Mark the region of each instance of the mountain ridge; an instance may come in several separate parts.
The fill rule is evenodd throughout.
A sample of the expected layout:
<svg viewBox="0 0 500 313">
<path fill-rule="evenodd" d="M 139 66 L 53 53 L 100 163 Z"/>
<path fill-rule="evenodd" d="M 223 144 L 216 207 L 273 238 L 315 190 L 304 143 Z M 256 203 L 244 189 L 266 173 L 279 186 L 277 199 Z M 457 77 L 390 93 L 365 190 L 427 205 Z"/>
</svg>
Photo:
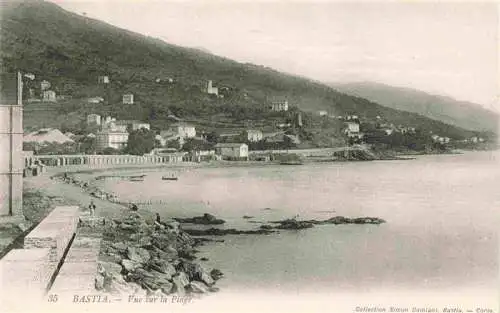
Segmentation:
<svg viewBox="0 0 500 313">
<path fill-rule="evenodd" d="M 285 95 L 291 104 L 311 115 L 320 110 L 326 110 L 332 115 L 356 114 L 363 118 L 372 119 L 380 115 L 392 123 L 412 126 L 453 138 L 475 136 L 475 132 L 428 119 L 420 115 L 388 108 L 360 97 L 354 97 L 338 91 L 318 81 L 280 72 L 264 66 L 239 62 L 191 48 L 177 46 L 152 37 L 119 28 L 107 23 L 66 11 L 55 4 L 43 1 L 19 2 L 2 12 L 0 69 L 5 72 L 19 69 L 33 73 L 42 79 L 50 80 L 57 94 L 72 96 L 76 100 L 64 104 L 58 113 L 79 116 L 82 121 L 87 113 L 111 114 L 120 119 L 140 119 L 151 122 L 153 128 L 160 129 L 167 123 L 169 113 L 185 118 L 238 122 L 270 120 L 272 114 L 268 112 L 269 98 Z M 231 90 L 222 98 L 212 97 L 201 90 L 206 80 L 213 80 L 215 86 L 227 86 Z M 109 98 L 107 103 L 96 108 L 83 105 L 77 100 L 105 94 Z M 133 106 L 126 106 L 121 103 L 121 94 L 133 92 L 136 100 Z M 109 75 L 111 80 L 109 90 L 105 91 L 97 83 L 98 75 Z M 156 79 L 171 77 L 176 81 L 172 85 L 155 83 Z M 342 136 L 337 131 L 334 136 Z"/>
<path fill-rule="evenodd" d="M 351 95 L 363 97 L 383 105 L 391 108 L 415 113 L 456 126 L 477 131 L 498 131 L 498 113 L 471 102 L 458 100 L 448 96 L 434 94 L 408 87 L 393 86 L 381 83 L 368 81 L 359 81 L 361 82 L 339 83 L 330 83 L 329 85 L 333 88 Z"/>
</svg>

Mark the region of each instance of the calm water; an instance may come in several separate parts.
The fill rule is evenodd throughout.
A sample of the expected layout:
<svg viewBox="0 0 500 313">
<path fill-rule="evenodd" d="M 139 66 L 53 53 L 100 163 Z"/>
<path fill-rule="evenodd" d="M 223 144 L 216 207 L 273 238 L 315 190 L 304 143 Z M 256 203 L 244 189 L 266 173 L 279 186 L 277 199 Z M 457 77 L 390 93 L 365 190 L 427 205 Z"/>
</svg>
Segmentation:
<svg viewBox="0 0 500 313">
<path fill-rule="evenodd" d="M 227 220 L 227 227 L 246 229 L 257 228 L 260 224 L 248 221 L 264 222 L 271 220 L 292 217 L 299 213 L 300 218 L 328 218 L 335 215 L 353 216 L 376 216 L 385 219 L 388 223 L 380 225 L 325 225 L 301 231 L 282 231 L 278 234 L 227 236 L 224 243 L 214 243 L 202 248 L 202 254 L 210 259 L 207 264 L 220 268 L 227 276 L 219 284 L 223 290 L 258 289 L 269 288 L 298 293 L 319 290 L 342 290 L 365 291 L 377 288 L 401 288 L 446 289 L 463 287 L 492 290 L 498 287 L 498 211 L 500 207 L 500 153 L 475 152 L 462 155 L 434 156 L 423 156 L 411 161 L 387 161 L 268 167 L 176 170 L 180 177 L 179 181 L 162 181 L 161 176 L 169 172 L 149 172 L 144 182 L 111 181 L 103 182 L 106 188 L 114 191 L 123 199 L 161 199 L 168 204 L 153 208 L 165 216 L 191 216 L 209 212 Z M 242 219 L 243 215 L 255 216 L 250 220 Z"/>
</svg>

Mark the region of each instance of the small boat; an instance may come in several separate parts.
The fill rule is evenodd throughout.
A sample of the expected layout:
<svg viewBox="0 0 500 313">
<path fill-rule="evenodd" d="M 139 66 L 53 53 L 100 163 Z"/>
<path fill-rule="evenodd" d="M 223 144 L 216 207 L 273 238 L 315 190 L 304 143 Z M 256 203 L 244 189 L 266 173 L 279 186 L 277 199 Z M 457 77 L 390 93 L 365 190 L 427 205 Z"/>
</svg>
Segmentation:
<svg viewBox="0 0 500 313">
<path fill-rule="evenodd" d="M 131 176 L 129 177 L 129 181 L 144 181 L 144 176 L 146 175 L 141 175 L 143 176 Z"/>
<path fill-rule="evenodd" d="M 168 176 L 164 176 L 163 175 L 162 180 L 178 180 L 178 177 Z"/>
<path fill-rule="evenodd" d="M 303 165 L 303 162 L 301 161 L 284 161 L 280 162 L 280 165 Z"/>
</svg>

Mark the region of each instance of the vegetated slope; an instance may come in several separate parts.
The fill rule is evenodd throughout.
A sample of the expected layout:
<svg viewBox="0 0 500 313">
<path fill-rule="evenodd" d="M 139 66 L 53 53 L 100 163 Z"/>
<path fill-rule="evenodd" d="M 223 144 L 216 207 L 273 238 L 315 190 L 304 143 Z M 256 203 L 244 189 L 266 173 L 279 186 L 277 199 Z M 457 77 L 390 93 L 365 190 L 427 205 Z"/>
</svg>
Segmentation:
<svg viewBox="0 0 500 313">
<path fill-rule="evenodd" d="M 396 87 L 374 82 L 353 82 L 355 83 L 337 84 L 331 84 L 335 89 L 348 94 L 365 98 L 391 108 L 420 114 L 429 118 L 467 129 L 482 131 L 498 131 L 498 122 L 499 116 L 493 112 L 482 108 L 480 105 L 464 101 L 460 101 L 447 97 L 434 95 L 421 91 L 408 88 Z"/>
<path fill-rule="evenodd" d="M 0 67 L 2 72 L 11 72 L 18 69 L 33 73 L 40 79 L 48 79 L 56 93 L 73 96 L 73 101 L 59 103 L 53 111 L 60 115 L 67 115 L 84 119 L 87 113 L 112 114 L 121 119 L 140 119 L 150 121 L 153 128 L 160 129 L 169 123 L 168 115 L 172 113 L 187 120 L 203 120 L 209 122 L 223 122 L 233 127 L 241 127 L 266 122 L 269 118 L 268 100 L 276 96 L 286 96 L 291 104 L 303 111 L 325 110 L 334 115 L 354 114 L 372 119 L 379 115 L 392 123 L 412 126 L 453 138 L 472 136 L 473 132 L 432 120 L 417 114 L 390 109 L 364 99 L 343 94 L 323 84 L 256 65 L 240 63 L 195 49 L 184 48 L 112 26 L 103 22 L 85 17 L 66 11 L 54 4 L 42 1 L 27 1 L 18 3 L 11 3 L 2 8 L 1 47 Z M 228 87 L 223 98 L 212 97 L 200 90 L 209 78 L 219 87 Z M 110 100 L 106 105 L 83 105 L 83 98 L 90 96 L 102 96 Z M 128 91 L 135 95 L 136 104 L 128 105 L 121 104 L 121 95 Z M 107 89 L 97 83 L 97 75 L 110 75 L 111 82 Z M 26 107 L 25 113 L 31 114 L 30 108 L 38 104 L 32 103 Z M 26 121 L 39 121 L 43 118 L 32 117 Z M 57 119 L 43 120 L 46 125 Z M 168 83 L 168 78 L 173 78 L 175 83 Z M 70 117 L 67 123 L 75 123 Z"/>
</svg>

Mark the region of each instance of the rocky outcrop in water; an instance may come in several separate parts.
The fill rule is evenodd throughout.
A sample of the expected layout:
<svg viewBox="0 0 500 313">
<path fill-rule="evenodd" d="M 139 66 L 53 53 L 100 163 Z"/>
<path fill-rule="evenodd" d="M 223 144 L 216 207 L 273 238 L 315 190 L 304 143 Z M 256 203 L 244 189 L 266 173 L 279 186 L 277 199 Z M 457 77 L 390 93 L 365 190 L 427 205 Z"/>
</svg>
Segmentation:
<svg viewBox="0 0 500 313">
<path fill-rule="evenodd" d="M 190 218 L 173 218 L 177 221 L 181 223 L 199 224 L 202 225 L 218 225 L 223 224 L 226 222 L 224 220 L 216 218 L 215 216 L 207 213 L 206 213 L 202 216 L 198 216 Z"/>
<path fill-rule="evenodd" d="M 374 217 L 369 217 L 349 218 L 341 216 L 336 216 L 334 217 L 320 221 L 314 220 L 310 220 L 311 223 L 316 224 L 322 225 L 323 224 L 336 224 L 334 225 L 343 224 L 379 224 L 386 223 L 386 221 L 380 218 Z"/>
<path fill-rule="evenodd" d="M 231 235 L 252 234 L 270 234 L 276 232 L 268 229 L 246 230 L 238 230 L 233 228 L 229 229 L 210 228 L 205 230 L 199 229 L 184 229 L 185 232 L 193 236 L 218 236 Z"/>
<path fill-rule="evenodd" d="M 301 221 L 294 219 L 287 219 L 279 221 L 271 221 L 268 223 L 280 225 L 273 227 L 269 225 L 262 225 L 261 228 L 268 229 L 273 229 L 271 228 L 280 229 L 299 229 L 310 228 L 316 225 L 332 224 L 336 225 L 343 224 L 381 224 L 387 222 L 381 218 L 373 217 L 369 217 L 349 218 L 341 216 L 337 216 L 324 220 L 307 220 Z"/>
<path fill-rule="evenodd" d="M 271 223 L 278 223 L 279 225 L 273 228 L 282 229 L 300 229 L 311 228 L 315 225 L 312 222 L 308 221 L 299 221 L 295 219 L 287 219 L 285 220 Z"/>
<path fill-rule="evenodd" d="M 185 232 L 193 236 L 219 236 L 230 235 L 253 234 L 270 234 L 275 232 L 278 230 L 297 230 L 311 228 L 316 225 L 335 224 L 333 225 L 346 224 L 381 224 L 386 222 L 385 220 L 374 217 L 369 217 L 349 218 L 341 216 L 336 216 L 325 220 L 298 220 L 295 218 L 276 221 L 269 221 L 268 224 L 261 225 L 258 230 L 239 230 L 232 228 L 228 229 L 220 228 L 198 229 L 185 229 Z M 187 220 L 191 221 L 196 218 L 189 219 L 174 219 L 181 222 Z"/>
<path fill-rule="evenodd" d="M 99 273 L 96 279 L 96 289 L 115 294 L 162 295 L 177 294 L 181 295 L 214 292 L 218 290 L 215 286 L 217 280 L 224 275 L 217 269 L 206 269 L 194 260 L 196 251 L 195 247 L 210 239 L 204 238 L 200 240 L 194 238 L 179 228 L 179 223 L 173 221 L 162 223 L 149 222 L 138 213 L 132 213 L 125 218 L 108 221 L 103 232 L 103 239 L 100 256 Z"/>
</svg>

